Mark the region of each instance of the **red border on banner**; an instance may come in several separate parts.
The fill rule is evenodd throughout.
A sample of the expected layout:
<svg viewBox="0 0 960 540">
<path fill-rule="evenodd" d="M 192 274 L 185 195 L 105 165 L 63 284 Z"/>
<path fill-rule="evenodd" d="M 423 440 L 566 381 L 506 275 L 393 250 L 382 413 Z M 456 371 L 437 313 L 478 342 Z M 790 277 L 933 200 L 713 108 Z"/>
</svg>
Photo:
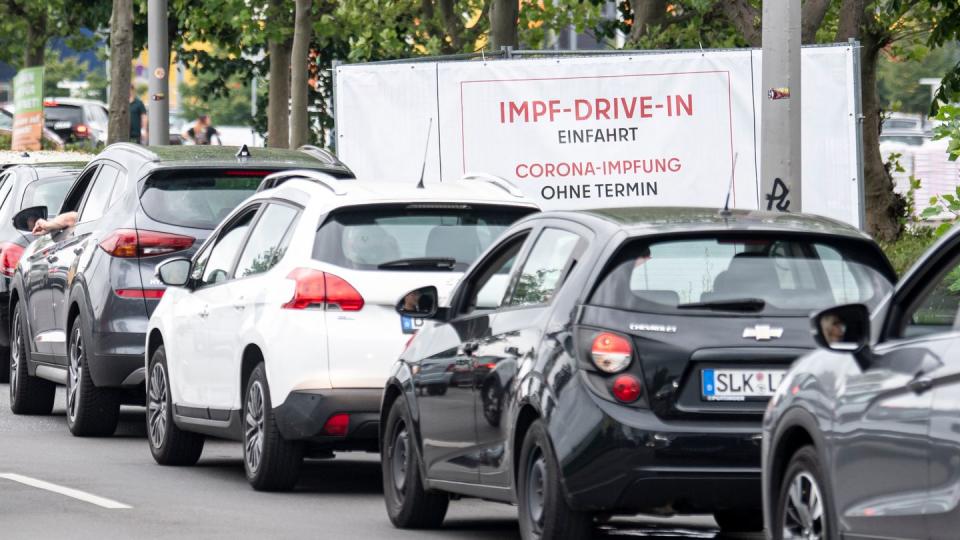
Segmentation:
<svg viewBox="0 0 960 540">
<path fill-rule="evenodd" d="M 625 78 L 661 76 L 715 74 L 721 73 L 726 75 L 728 84 L 728 122 L 730 145 L 730 165 L 731 171 L 733 166 L 734 152 L 732 121 L 732 83 L 729 70 L 708 70 L 706 71 L 690 71 L 655 73 L 608 75 L 557 77 L 524 78 L 514 79 L 488 79 L 460 81 L 461 135 L 461 151 L 463 174 L 467 173 L 465 143 L 465 131 L 463 89 L 464 84 L 544 81 Z M 735 176 L 732 180 L 732 195 L 734 207 L 736 204 L 736 189 Z"/>
</svg>

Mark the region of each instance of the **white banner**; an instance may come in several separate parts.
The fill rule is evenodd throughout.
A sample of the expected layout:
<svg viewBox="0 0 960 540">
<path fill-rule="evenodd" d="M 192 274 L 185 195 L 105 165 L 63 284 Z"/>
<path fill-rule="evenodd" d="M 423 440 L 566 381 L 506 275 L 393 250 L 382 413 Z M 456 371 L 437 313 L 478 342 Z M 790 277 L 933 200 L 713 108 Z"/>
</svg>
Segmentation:
<svg viewBox="0 0 960 540">
<path fill-rule="evenodd" d="M 767 91 L 760 88 L 760 51 L 742 50 L 534 59 L 353 65 L 337 67 L 337 123 L 339 156 L 361 177 L 417 182 L 430 118 L 436 119 L 428 163 L 427 182 L 454 181 L 469 172 L 491 173 L 511 180 L 545 209 L 639 206 L 723 206 L 729 188 L 732 208 L 766 208 L 768 202 L 759 190 L 759 112 Z M 859 204 L 854 81 L 851 46 L 803 48 L 803 155 L 804 211 L 826 215 L 855 225 L 859 224 Z"/>
</svg>

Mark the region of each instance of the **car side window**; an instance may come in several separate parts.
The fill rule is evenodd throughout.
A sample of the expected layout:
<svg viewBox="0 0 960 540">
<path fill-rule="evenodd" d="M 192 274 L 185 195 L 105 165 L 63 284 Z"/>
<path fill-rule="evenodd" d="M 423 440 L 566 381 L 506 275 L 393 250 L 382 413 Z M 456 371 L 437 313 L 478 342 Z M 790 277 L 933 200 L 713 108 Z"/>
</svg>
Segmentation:
<svg viewBox="0 0 960 540">
<path fill-rule="evenodd" d="M 942 270 L 940 275 L 935 279 L 935 284 L 923 291 L 906 312 L 901 322 L 901 328 L 900 337 L 909 338 L 960 330 L 960 321 L 958 317 L 960 313 L 960 257 L 956 257 Z"/>
<path fill-rule="evenodd" d="M 128 174 L 124 171 L 117 171 L 117 176 L 114 189 L 113 190 L 109 202 L 106 207 L 108 209 L 114 206 L 129 189 L 130 181 Z"/>
<path fill-rule="evenodd" d="M 118 176 L 119 172 L 115 167 L 107 165 L 102 165 L 88 192 L 78 221 L 79 223 L 94 221 L 102 217 L 108 207 L 108 203 Z"/>
<path fill-rule="evenodd" d="M 83 172 L 70 187 L 60 209 L 50 208 L 48 210 L 50 215 L 71 211 L 79 211 L 83 202 L 84 197 L 87 192 L 100 167 L 99 165 L 94 165 Z"/>
<path fill-rule="evenodd" d="M 511 306 L 525 306 L 549 303 L 574 264 L 574 255 L 581 238 L 578 234 L 567 231 L 553 228 L 545 228 L 539 236 L 524 264 L 515 287 L 507 304 Z"/>
<path fill-rule="evenodd" d="M 478 310 L 488 311 L 498 309 L 503 303 L 517 257 L 521 250 L 528 235 L 525 233 L 510 240 L 487 259 L 466 281 L 467 293 L 467 299 L 462 308 L 462 314 L 468 314 Z"/>
<path fill-rule="evenodd" d="M 237 277 L 245 277 L 266 272 L 278 263 L 286 251 L 299 211 L 292 207 L 286 205 L 273 203 L 267 206 L 255 226 L 240 257 L 236 272 Z"/>
<path fill-rule="evenodd" d="M 257 208 L 255 207 L 246 211 L 239 216 L 225 229 L 221 233 L 214 246 L 209 252 L 209 256 L 204 262 L 199 283 L 200 286 L 210 285 L 220 283 L 231 278 L 233 265 L 247 235 L 248 230 L 256 213 Z"/>
</svg>

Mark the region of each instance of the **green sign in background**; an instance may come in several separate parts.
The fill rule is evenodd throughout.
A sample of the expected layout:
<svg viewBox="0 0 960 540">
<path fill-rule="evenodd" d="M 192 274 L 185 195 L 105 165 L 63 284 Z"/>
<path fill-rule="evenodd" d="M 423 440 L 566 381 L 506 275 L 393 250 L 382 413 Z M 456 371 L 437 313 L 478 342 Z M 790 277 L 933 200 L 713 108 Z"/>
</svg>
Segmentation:
<svg viewBox="0 0 960 540">
<path fill-rule="evenodd" d="M 44 67 L 38 67 L 26 68 L 19 71 L 13 80 L 14 101 L 17 114 L 23 112 L 25 113 L 42 111 L 43 101 L 43 85 Z"/>
</svg>

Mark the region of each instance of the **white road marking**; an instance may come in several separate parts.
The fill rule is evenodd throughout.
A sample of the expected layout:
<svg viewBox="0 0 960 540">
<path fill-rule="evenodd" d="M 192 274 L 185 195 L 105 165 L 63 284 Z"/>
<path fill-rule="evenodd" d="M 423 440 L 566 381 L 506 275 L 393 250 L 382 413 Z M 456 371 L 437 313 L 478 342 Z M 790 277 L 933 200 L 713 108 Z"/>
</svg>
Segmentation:
<svg viewBox="0 0 960 540">
<path fill-rule="evenodd" d="M 130 509 L 131 506 L 109 499 L 101 497 L 79 490 L 59 485 L 30 477 L 12 473 L 0 473 L 0 478 L 56 493 L 108 509 Z"/>
</svg>

